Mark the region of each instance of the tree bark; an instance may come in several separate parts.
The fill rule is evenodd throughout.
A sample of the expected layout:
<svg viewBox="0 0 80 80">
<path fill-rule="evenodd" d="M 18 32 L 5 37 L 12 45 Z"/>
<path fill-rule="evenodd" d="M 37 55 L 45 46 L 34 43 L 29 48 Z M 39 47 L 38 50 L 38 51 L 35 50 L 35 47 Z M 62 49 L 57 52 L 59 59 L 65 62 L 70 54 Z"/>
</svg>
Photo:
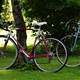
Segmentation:
<svg viewBox="0 0 80 80">
<path fill-rule="evenodd" d="M 17 39 L 17 41 L 21 44 L 24 49 L 26 49 L 26 38 L 27 40 L 26 30 L 25 23 L 22 15 L 21 8 L 19 4 L 19 0 L 11 0 L 12 5 L 13 17 L 14 17 L 15 25 L 17 28 L 20 28 L 16 31 L 17 35 L 16 33 Z M 22 60 L 21 57 L 20 55 L 20 60 Z"/>
</svg>

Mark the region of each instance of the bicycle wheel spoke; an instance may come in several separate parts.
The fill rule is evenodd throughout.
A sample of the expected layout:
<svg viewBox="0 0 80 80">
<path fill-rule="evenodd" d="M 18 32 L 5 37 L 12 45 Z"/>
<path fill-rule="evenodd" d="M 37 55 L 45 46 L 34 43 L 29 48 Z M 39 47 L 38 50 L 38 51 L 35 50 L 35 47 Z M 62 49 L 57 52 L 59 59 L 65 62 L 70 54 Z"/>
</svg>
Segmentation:
<svg viewBox="0 0 80 80">
<path fill-rule="evenodd" d="M 67 54 L 65 49 L 64 49 L 63 45 L 57 39 L 54 39 L 54 38 L 48 38 L 46 41 L 47 42 L 47 46 L 45 46 L 45 44 L 44 41 L 40 41 L 38 44 L 38 45 L 36 45 L 34 50 L 34 55 L 37 55 L 38 54 L 38 56 L 40 55 L 45 55 L 46 54 L 47 56 L 43 56 L 43 57 L 35 57 L 34 61 L 37 66 L 40 70 L 42 70 L 42 71 L 48 71 L 48 72 L 57 72 L 57 71 L 61 70 L 65 63 L 66 63 L 66 60 L 67 60 L 67 55 L 66 54 Z M 58 49 L 55 48 L 57 47 L 57 44 L 58 46 L 60 45 L 62 45 L 62 48 L 61 49 L 64 51 L 65 56 L 64 56 L 64 64 L 60 63 L 60 61 L 58 60 L 58 57 L 61 57 L 59 56 L 57 57 L 57 54 L 58 54 L 57 52 L 58 52 Z M 48 48 L 46 49 L 46 47 Z M 60 44 L 58 45 L 58 44 Z M 63 49 L 64 49 L 64 50 Z"/>
</svg>

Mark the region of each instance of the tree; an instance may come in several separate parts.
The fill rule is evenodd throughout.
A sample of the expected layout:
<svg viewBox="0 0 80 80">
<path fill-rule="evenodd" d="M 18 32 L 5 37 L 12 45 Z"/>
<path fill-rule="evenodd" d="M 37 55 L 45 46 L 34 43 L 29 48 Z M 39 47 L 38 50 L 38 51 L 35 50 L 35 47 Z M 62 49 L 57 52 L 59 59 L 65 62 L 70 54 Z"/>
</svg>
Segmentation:
<svg viewBox="0 0 80 80">
<path fill-rule="evenodd" d="M 26 32 L 25 24 L 22 14 L 20 5 L 20 1 L 18 0 L 11 0 L 12 6 L 13 15 L 15 23 L 15 26 L 20 29 L 17 30 L 17 41 L 21 44 L 24 49 L 26 49 L 26 41 L 27 37 Z M 21 57 L 20 55 L 20 60 L 22 60 Z"/>
<path fill-rule="evenodd" d="M 26 48 L 26 37 L 27 39 L 26 31 L 25 24 L 22 14 L 21 9 L 19 4 L 19 0 L 11 0 L 12 4 L 13 15 L 16 27 L 20 29 L 17 30 L 17 38 L 18 42 L 20 42 L 23 47 Z"/>
<path fill-rule="evenodd" d="M 48 26 L 43 28 L 45 32 L 46 31 L 47 31 L 51 33 L 52 35 L 53 36 L 57 38 L 61 38 L 62 36 L 65 32 L 64 28 L 66 21 L 70 19 L 71 18 L 76 18 L 78 17 L 79 19 L 80 15 L 80 1 L 78 0 L 79 1 L 71 0 L 23 0 L 23 7 L 25 10 L 25 16 L 27 17 L 31 17 L 29 18 L 33 19 L 35 18 L 40 20 L 42 21 L 46 21 L 48 22 Z M 60 23 L 63 22 L 63 24 Z"/>
</svg>

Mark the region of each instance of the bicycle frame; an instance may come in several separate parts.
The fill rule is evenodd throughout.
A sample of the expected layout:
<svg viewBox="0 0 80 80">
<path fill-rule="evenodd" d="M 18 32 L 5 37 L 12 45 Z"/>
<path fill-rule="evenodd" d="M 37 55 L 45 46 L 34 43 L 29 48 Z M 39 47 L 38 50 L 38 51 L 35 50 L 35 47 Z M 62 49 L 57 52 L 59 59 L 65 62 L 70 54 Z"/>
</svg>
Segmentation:
<svg viewBox="0 0 80 80">
<path fill-rule="evenodd" d="M 0 41 L 4 41 L 3 42 L 1 45 L 0 43 L 1 47 L 0 52 L 1 54 L 4 53 L 4 56 L 2 55 L 1 57 L 2 61 L 0 62 L 6 63 L 1 66 L 0 67 L 2 70 L 3 68 L 6 69 L 11 67 L 15 64 L 17 57 L 18 59 L 18 54 L 22 54 L 20 55 L 22 56 L 25 63 L 27 63 L 34 64 L 39 70 L 49 72 L 57 72 L 62 69 L 65 65 L 67 61 L 67 51 L 65 45 L 59 40 L 58 39 L 49 37 L 49 38 L 45 36 L 44 30 L 43 32 L 41 29 L 42 25 L 47 24 L 47 22 L 35 22 L 34 21 L 33 26 L 38 26 L 39 28 L 37 30 L 37 34 L 35 38 L 34 43 L 32 47 L 32 50 L 28 53 L 24 48 L 17 40 L 13 34 L 11 30 L 10 28 L 10 30 L 8 29 L 6 30 L 4 26 L 3 28 L 5 29 L 3 30 L 9 31 L 7 35 L 0 35 Z M 63 53 L 59 55 L 61 56 L 58 55 L 60 50 L 62 51 L 59 53 Z M 18 28 L 17 28 L 16 30 L 22 30 Z M 3 58 L 5 56 L 6 56 L 4 60 Z M 61 64 L 57 64 L 57 62 L 60 63 Z M 4 48 L 5 45 L 5 50 Z M 33 30 L 32 28 L 31 30 Z M 54 62 L 55 60 L 56 62 Z M 10 49 L 12 50 L 9 50 Z"/>
<path fill-rule="evenodd" d="M 76 31 L 73 36 L 74 38 L 75 36 L 75 39 L 73 43 L 73 45 L 71 49 L 72 52 L 73 50 L 76 45 L 76 43 L 80 33 L 80 23 L 77 23 L 78 27 L 77 33 Z"/>
<path fill-rule="evenodd" d="M 33 47 L 31 53 L 29 55 L 28 52 L 26 52 L 26 50 L 23 48 L 22 45 L 17 41 L 17 39 L 13 36 L 12 31 L 9 31 L 9 33 L 7 34 L 7 39 L 6 42 L 8 42 L 9 39 L 9 37 L 12 38 L 16 44 L 20 54 L 21 53 L 24 54 L 27 58 L 32 59 L 36 57 L 48 57 L 49 56 L 49 50 L 48 50 L 47 45 L 48 44 L 47 41 L 42 30 L 42 31 L 40 26 L 37 33 L 37 35 L 36 34 L 35 41 L 34 41 Z M 37 44 L 36 44 L 37 40 L 40 40 L 38 41 L 39 42 L 39 41 L 44 41 L 45 49 L 48 52 L 48 54 L 43 54 L 43 55 L 40 55 L 38 56 L 38 55 L 35 55 L 33 54 L 34 53 L 34 48 L 36 47 Z M 28 30 L 28 29 L 27 30 Z M 6 44 L 7 44 L 7 43 Z"/>
</svg>

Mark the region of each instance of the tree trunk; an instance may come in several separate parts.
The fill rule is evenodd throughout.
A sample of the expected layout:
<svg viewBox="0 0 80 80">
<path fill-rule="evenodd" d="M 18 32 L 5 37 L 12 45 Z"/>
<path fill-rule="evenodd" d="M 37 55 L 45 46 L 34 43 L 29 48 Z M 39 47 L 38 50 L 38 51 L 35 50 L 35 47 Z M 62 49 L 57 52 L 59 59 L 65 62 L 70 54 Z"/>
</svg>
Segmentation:
<svg viewBox="0 0 80 80">
<path fill-rule="evenodd" d="M 22 15 L 21 8 L 19 4 L 19 0 L 11 0 L 12 6 L 13 15 L 15 23 L 15 26 L 18 28 L 20 28 L 16 31 L 17 33 L 16 37 L 17 35 L 17 41 L 21 44 L 24 49 L 26 49 L 26 41 L 27 37 L 26 32 L 25 23 Z M 23 60 L 21 58 L 21 55 L 19 60 Z"/>
</svg>

